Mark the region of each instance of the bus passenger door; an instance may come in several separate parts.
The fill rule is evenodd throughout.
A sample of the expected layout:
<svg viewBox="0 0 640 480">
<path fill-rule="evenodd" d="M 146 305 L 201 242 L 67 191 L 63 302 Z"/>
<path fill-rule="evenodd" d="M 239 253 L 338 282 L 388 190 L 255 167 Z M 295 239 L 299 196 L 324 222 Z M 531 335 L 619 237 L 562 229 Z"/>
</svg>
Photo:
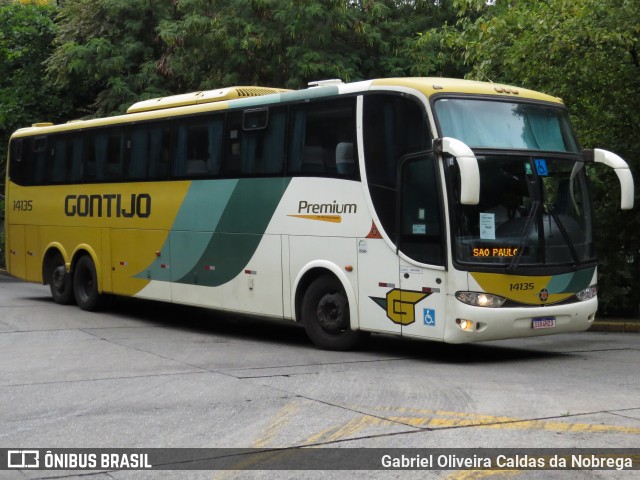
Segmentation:
<svg viewBox="0 0 640 480">
<path fill-rule="evenodd" d="M 402 335 L 424 338 L 442 339 L 444 335 L 446 279 L 444 248 L 445 232 L 442 220 L 441 195 L 438 182 L 436 157 L 431 153 L 404 156 L 400 161 L 401 177 L 397 203 L 398 209 L 397 214 L 398 224 L 399 272 L 401 293 L 400 302 L 402 313 Z"/>
</svg>

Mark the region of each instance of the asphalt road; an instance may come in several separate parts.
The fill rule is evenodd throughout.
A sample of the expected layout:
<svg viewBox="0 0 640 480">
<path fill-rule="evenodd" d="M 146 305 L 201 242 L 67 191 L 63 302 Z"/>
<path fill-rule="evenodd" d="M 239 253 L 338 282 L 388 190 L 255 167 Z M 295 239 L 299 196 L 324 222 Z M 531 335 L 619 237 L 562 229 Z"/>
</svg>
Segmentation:
<svg viewBox="0 0 640 480">
<path fill-rule="evenodd" d="M 20 282 L 0 274 L 0 448 L 88 448 L 133 447 L 263 448 L 300 446 L 390 448 L 551 448 L 598 447 L 633 448 L 640 447 L 640 334 L 592 332 L 459 346 L 405 340 L 376 334 L 362 351 L 343 353 L 315 350 L 300 326 L 211 312 L 201 309 L 126 299 L 117 300 L 102 313 L 86 313 L 73 306 L 58 306 L 51 301 L 47 287 Z M 0 471 L 0 478 L 89 478 L 93 479 L 176 478 L 442 478 L 452 480 L 483 478 L 551 478 L 550 472 L 517 470 L 506 471 L 346 472 L 326 471 L 231 471 L 151 472 L 110 470 L 101 472 Z M 552 478 L 637 478 L 637 472 L 574 471 L 553 473 Z"/>
</svg>

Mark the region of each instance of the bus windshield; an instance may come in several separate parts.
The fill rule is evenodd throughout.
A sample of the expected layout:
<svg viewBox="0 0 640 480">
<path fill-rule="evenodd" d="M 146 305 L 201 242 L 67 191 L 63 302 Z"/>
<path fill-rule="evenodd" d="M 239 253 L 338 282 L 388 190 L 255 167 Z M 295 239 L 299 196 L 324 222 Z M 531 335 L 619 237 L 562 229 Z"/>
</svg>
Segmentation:
<svg viewBox="0 0 640 480">
<path fill-rule="evenodd" d="M 571 128 L 566 110 L 536 103 L 519 103 L 503 101 L 463 98 L 440 98 L 434 104 L 442 136 L 456 138 L 472 148 L 501 148 L 578 153 L 579 149 Z"/>
<path fill-rule="evenodd" d="M 587 193 L 584 162 L 572 159 L 525 155 L 487 155 L 478 157 L 481 185 L 480 201 L 478 205 L 455 205 L 454 241 L 457 261 L 490 264 L 514 268 L 520 265 L 580 264 L 594 260 L 590 204 Z M 454 180 L 460 176 L 453 174 Z"/>
<path fill-rule="evenodd" d="M 462 263 L 490 264 L 514 269 L 519 266 L 578 264 L 594 261 L 590 204 L 587 191 L 584 165 L 578 147 L 565 109 L 545 104 L 468 98 L 440 98 L 434 103 L 441 135 L 461 140 L 476 151 L 480 176 L 480 201 L 478 205 L 455 204 L 454 241 L 456 259 Z M 448 170 L 458 195 L 460 188 L 457 167 L 454 161 Z"/>
</svg>

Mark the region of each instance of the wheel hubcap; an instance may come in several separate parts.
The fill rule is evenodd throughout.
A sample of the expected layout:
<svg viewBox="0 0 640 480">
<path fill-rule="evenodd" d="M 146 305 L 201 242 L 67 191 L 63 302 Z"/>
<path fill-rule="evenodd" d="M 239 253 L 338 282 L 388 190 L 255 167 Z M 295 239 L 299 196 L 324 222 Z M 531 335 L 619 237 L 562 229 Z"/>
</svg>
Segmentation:
<svg viewBox="0 0 640 480">
<path fill-rule="evenodd" d="M 342 293 L 335 293 L 333 294 L 327 294 L 320 299 L 317 310 L 317 317 L 319 324 L 323 330 L 329 333 L 339 333 L 348 327 L 347 322 L 348 317 L 347 312 L 347 299 Z"/>
</svg>

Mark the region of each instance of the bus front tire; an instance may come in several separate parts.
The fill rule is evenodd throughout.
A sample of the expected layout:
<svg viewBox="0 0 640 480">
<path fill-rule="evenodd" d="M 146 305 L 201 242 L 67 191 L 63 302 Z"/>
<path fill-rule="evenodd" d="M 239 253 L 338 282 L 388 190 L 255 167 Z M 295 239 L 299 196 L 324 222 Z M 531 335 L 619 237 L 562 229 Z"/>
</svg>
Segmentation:
<svg viewBox="0 0 640 480">
<path fill-rule="evenodd" d="M 58 253 L 51 262 L 50 267 L 50 279 L 49 284 L 52 297 L 55 303 L 62 305 L 68 305 L 74 302 L 74 298 L 73 283 L 71 274 L 67 272 L 63 257 Z"/>
<path fill-rule="evenodd" d="M 99 293 L 96 269 L 93 261 L 90 256 L 84 255 L 78 261 L 74 269 L 73 282 L 73 288 L 77 304 L 82 310 L 89 311 L 96 311 L 102 306 L 103 300 L 103 295 Z"/>
<path fill-rule="evenodd" d="M 342 284 L 334 277 L 329 275 L 323 275 L 312 282 L 304 295 L 301 308 L 302 318 L 307 335 L 317 347 L 327 350 L 344 351 L 351 350 L 360 344 L 364 336 L 363 332 L 350 330 L 350 322 L 349 303 Z"/>
</svg>

